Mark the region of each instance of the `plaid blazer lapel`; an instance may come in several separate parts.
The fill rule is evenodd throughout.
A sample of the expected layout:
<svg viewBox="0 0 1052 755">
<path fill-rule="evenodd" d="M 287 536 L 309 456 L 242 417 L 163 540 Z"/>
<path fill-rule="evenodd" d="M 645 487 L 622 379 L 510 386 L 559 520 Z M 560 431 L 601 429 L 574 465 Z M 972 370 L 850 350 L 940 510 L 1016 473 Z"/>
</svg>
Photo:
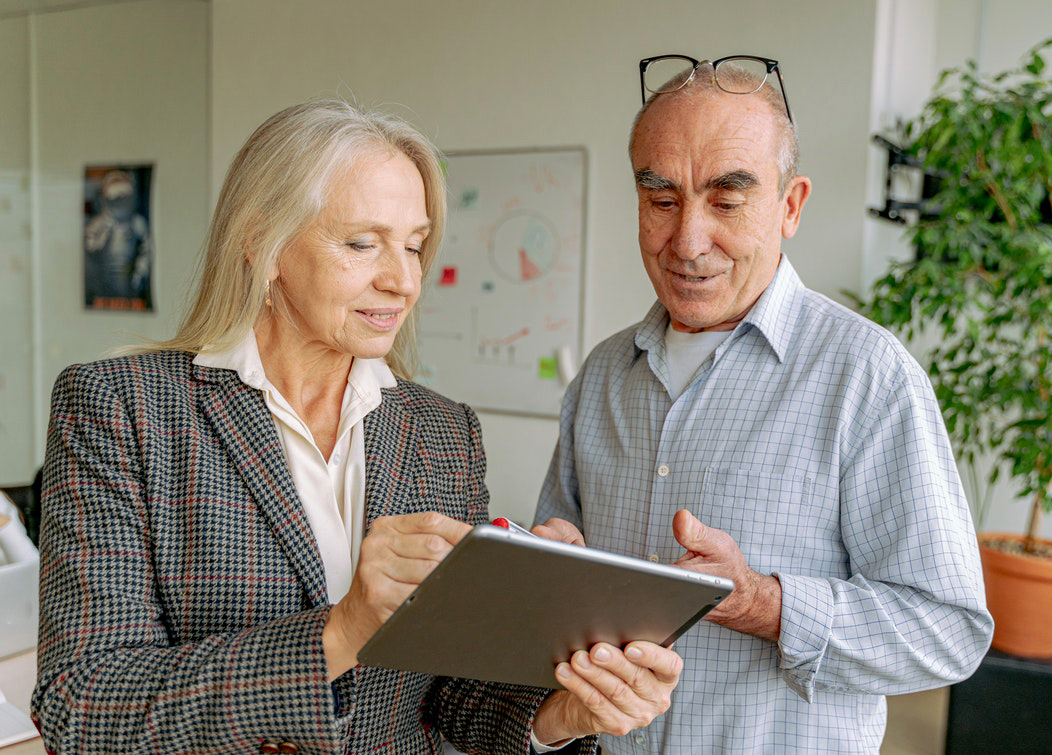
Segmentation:
<svg viewBox="0 0 1052 755">
<path fill-rule="evenodd" d="M 233 372 L 207 368 L 194 368 L 203 371 L 209 389 L 203 392 L 200 403 L 201 410 L 209 419 L 233 460 L 235 466 L 302 582 L 314 606 L 328 603 L 327 588 L 323 565 L 313 533 L 289 472 L 286 459 L 273 420 L 260 393 L 241 382 Z"/>
<path fill-rule="evenodd" d="M 363 424 L 365 447 L 367 528 L 378 517 L 409 513 L 420 509 L 419 476 L 416 469 L 417 449 L 420 439 L 420 431 L 412 412 L 408 410 L 400 384 L 394 388 L 384 389 L 381 405 L 365 416 Z"/>
</svg>

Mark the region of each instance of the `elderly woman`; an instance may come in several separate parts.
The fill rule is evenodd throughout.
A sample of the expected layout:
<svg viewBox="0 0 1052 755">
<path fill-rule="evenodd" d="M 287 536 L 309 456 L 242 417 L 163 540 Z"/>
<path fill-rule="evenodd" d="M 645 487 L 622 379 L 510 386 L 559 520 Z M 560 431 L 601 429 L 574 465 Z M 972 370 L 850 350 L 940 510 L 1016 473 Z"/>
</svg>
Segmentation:
<svg viewBox="0 0 1052 755">
<path fill-rule="evenodd" d="M 364 643 L 471 526 L 487 520 L 485 462 L 475 413 L 410 382 L 413 308 L 435 256 L 444 220 L 444 184 L 435 151 L 416 130 L 390 117 L 363 113 L 339 100 L 293 106 L 272 117 L 251 136 L 230 167 L 207 239 L 199 291 L 176 337 L 142 353 L 68 368 L 55 384 L 45 466 L 39 676 L 32 707 L 49 751 L 57 753 L 426 753 L 440 750 L 440 732 L 467 752 L 526 753 L 553 745 L 593 752 L 595 732 L 625 733 L 665 710 L 682 663 L 673 652 L 649 643 L 632 643 L 624 650 L 600 644 L 556 669 L 566 689 L 557 692 L 361 667 L 355 657 Z"/>
</svg>

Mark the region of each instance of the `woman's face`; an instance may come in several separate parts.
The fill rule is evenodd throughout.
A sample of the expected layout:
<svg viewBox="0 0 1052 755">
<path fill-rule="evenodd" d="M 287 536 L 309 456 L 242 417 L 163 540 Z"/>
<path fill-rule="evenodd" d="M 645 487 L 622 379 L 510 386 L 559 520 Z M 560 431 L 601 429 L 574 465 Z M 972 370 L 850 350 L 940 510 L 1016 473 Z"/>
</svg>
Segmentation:
<svg viewBox="0 0 1052 755">
<path fill-rule="evenodd" d="M 317 219 L 295 238 L 278 262 L 277 279 L 272 287 L 274 305 L 289 314 L 295 335 L 307 346 L 318 346 L 355 357 L 376 358 L 387 354 L 401 325 L 419 296 L 421 287 L 421 247 L 430 230 L 423 181 L 415 165 L 402 153 L 378 151 L 335 173 L 328 190 L 326 202 Z"/>
</svg>

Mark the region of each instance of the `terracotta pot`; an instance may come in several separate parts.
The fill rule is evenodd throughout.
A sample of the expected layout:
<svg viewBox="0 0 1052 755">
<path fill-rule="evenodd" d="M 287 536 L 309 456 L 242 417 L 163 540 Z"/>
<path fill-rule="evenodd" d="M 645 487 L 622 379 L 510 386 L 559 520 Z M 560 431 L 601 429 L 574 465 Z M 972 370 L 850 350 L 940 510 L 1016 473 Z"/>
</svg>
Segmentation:
<svg viewBox="0 0 1052 755">
<path fill-rule="evenodd" d="M 985 533 L 979 536 L 979 541 L 988 607 L 996 623 L 992 645 L 996 649 L 1009 654 L 1032 658 L 1052 658 L 1052 559 L 1029 557 L 1001 551 L 986 545 L 986 541 L 999 540 L 1023 541 L 1022 535 Z"/>
</svg>

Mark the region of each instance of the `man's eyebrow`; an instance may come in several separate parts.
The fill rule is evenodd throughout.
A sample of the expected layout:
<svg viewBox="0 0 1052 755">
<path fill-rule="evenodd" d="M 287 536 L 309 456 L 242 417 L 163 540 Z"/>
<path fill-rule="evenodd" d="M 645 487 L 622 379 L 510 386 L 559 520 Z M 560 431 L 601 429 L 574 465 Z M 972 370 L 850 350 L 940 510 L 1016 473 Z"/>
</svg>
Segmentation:
<svg viewBox="0 0 1052 755">
<path fill-rule="evenodd" d="M 743 191 L 757 186 L 760 182 L 758 177 L 750 171 L 744 170 L 736 170 L 711 178 L 706 184 L 706 188 L 711 189 L 718 189 L 736 191 Z"/>
<path fill-rule="evenodd" d="M 705 189 L 718 189 L 736 191 L 744 191 L 759 185 L 760 181 L 754 173 L 742 169 L 715 176 L 706 182 Z M 638 170 L 634 172 L 637 186 L 646 190 L 659 191 L 671 190 L 678 191 L 680 187 L 672 180 L 660 175 L 648 168 Z"/>
<path fill-rule="evenodd" d="M 674 182 L 656 173 L 652 170 L 648 168 L 635 170 L 635 180 L 638 187 L 643 189 L 655 191 L 678 190 L 678 185 Z"/>
</svg>

